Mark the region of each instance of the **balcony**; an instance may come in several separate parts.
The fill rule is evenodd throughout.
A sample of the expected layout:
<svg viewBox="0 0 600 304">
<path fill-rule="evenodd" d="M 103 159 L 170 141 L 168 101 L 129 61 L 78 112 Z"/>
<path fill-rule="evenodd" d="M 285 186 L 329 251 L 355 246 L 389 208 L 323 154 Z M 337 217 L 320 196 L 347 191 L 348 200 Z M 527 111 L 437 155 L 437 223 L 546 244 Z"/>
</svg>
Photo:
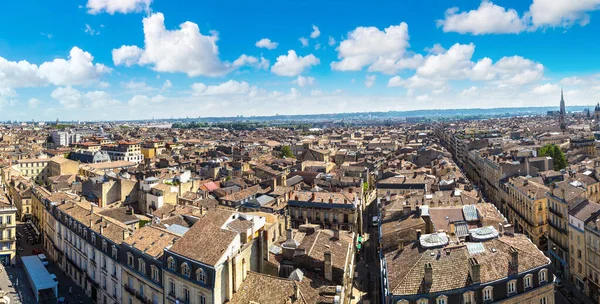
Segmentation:
<svg viewBox="0 0 600 304">
<path fill-rule="evenodd" d="M 99 288 L 99 283 L 97 283 L 88 273 L 87 278 L 90 283 L 91 284 L 97 288 Z"/>
<path fill-rule="evenodd" d="M 567 232 L 566 229 L 564 229 L 555 224 L 551 221 L 548 221 L 548 223 L 552 228 L 556 230 L 560 233 L 566 235 L 568 234 L 568 230 Z"/>
<path fill-rule="evenodd" d="M 553 208 L 549 206 L 548 205 L 548 210 L 556 216 L 560 218 L 563 218 L 563 215 L 557 210 L 556 210 Z"/>
<path fill-rule="evenodd" d="M 111 277 L 113 280 L 118 282 L 118 278 L 116 273 L 113 273 L 112 272 Z"/>
</svg>

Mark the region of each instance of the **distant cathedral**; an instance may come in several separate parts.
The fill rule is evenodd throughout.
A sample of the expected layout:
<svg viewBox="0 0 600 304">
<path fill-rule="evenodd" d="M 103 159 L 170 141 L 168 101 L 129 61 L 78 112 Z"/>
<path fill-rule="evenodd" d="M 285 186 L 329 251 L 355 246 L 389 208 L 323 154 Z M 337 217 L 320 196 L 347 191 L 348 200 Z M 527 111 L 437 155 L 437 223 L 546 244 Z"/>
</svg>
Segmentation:
<svg viewBox="0 0 600 304">
<path fill-rule="evenodd" d="M 596 121 L 600 120 L 600 103 L 598 103 L 595 108 L 594 111 L 593 119 L 597 120 Z"/>
<path fill-rule="evenodd" d="M 565 102 L 563 96 L 563 90 L 561 87 L 561 96 L 560 105 L 559 118 L 559 122 L 561 130 L 566 130 L 565 115 L 566 115 Z"/>
</svg>

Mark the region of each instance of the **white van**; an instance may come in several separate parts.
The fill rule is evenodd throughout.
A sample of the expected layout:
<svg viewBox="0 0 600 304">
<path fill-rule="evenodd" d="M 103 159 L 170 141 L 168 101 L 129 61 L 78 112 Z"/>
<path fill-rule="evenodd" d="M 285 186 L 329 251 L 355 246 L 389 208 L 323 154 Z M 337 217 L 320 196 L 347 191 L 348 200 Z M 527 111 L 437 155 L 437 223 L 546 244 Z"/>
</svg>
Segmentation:
<svg viewBox="0 0 600 304">
<path fill-rule="evenodd" d="M 49 264 L 49 263 L 46 256 L 43 254 L 39 254 L 37 255 L 38 257 L 41 261 L 44 266 L 48 266 Z"/>
<path fill-rule="evenodd" d="M 379 217 L 377 216 L 373 216 L 372 221 L 372 226 L 376 227 L 377 226 L 378 226 L 379 221 Z"/>
</svg>

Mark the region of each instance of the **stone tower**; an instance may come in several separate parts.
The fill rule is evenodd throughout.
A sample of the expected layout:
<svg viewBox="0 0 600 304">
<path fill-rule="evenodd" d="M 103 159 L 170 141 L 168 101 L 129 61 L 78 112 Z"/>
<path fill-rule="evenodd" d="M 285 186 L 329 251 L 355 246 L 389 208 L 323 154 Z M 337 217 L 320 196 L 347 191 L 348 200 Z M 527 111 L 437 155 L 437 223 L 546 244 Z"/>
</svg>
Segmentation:
<svg viewBox="0 0 600 304">
<path fill-rule="evenodd" d="M 561 98 L 560 103 L 559 122 L 561 130 L 566 130 L 565 116 L 566 114 L 565 103 L 563 94 L 563 90 L 561 87 Z"/>
</svg>

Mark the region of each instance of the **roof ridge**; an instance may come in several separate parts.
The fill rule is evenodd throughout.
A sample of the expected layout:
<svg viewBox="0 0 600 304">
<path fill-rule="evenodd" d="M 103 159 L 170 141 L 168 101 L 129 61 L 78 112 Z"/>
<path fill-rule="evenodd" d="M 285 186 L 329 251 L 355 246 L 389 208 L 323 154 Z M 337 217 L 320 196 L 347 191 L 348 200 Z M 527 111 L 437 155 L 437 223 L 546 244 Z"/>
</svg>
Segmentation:
<svg viewBox="0 0 600 304">
<path fill-rule="evenodd" d="M 395 291 L 398 286 L 402 285 L 402 284 L 404 281 L 411 273 L 417 265 L 418 265 L 425 255 L 424 253 L 428 252 L 430 250 L 425 250 L 421 255 L 419 258 L 413 265 L 403 278 L 400 280 L 398 285 L 391 290 L 393 290 Z"/>
</svg>

